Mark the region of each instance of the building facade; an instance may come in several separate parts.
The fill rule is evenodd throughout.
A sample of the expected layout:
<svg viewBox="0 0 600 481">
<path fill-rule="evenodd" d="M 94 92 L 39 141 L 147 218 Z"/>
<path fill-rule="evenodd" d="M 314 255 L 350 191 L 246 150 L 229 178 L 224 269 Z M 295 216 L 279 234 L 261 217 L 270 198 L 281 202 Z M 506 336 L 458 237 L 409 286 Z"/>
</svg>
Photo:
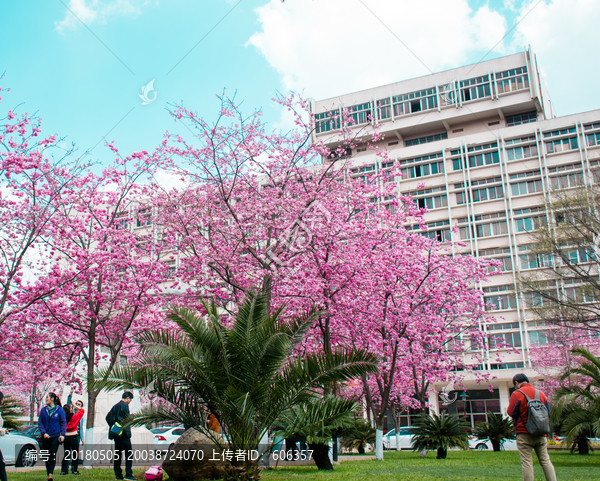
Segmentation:
<svg viewBox="0 0 600 481">
<path fill-rule="evenodd" d="M 544 200 L 551 190 L 572 188 L 590 181 L 600 162 L 600 109 L 558 118 L 540 76 L 535 56 L 529 47 L 524 52 L 430 75 L 314 102 L 312 108 L 317 120 L 316 138 L 335 148 L 340 125 L 334 116 L 346 107 L 356 122 L 353 128 L 369 130 L 376 126 L 385 137 L 376 145 L 388 151 L 391 162 L 384 163 L 373 152 L 359 146 L 352 152 L 352 176 L 359 177 L 366 172 L 392 171 L 395 160 L 399 163 L 402 175 L 391 177 L 402 194 L 411 194 L 418 205 L 430 211 L 424 216 L 429 229 L 424 234 L 445 241 L 462 241 L 467 247 L 455 247 L 455 253 L 471 253 L 475 256 L 498 259 L 502 264 L 502 275 L 490 276 L 490 282 L 482 286 L 486 299 L 494 303 L 493 314 L 499 318 L 497 323 L 483 327 L 492 340 L 481 353 L 486 361 L 476 369 L 492 374 L 493 392 L 470 376 L 466 379 L 467 394 L 443 385 L 434 386 L 448 395 L 431 399 L 436 411 L 467 412 L 473 423 L 486 420 L 486 411 L 505 413 L 514 374 L 524 372 L 536 380 L 536 374 L 530 369 L 529 350 L 532 345 L 543 345 L 546 341 L 544 328 L 529 309 L 527 295 L 518 291 L 515 279 L 520 271 L 544 268 L 544 261 L 527 251 L 531 241 L 529 232 L 537 228 L 547 215 Z M 518 354 L 495 348 L 493 339 L 498 339 L 519 349 Z M 502 363 L 496 360 L 502 351 Z"/>
</svg>

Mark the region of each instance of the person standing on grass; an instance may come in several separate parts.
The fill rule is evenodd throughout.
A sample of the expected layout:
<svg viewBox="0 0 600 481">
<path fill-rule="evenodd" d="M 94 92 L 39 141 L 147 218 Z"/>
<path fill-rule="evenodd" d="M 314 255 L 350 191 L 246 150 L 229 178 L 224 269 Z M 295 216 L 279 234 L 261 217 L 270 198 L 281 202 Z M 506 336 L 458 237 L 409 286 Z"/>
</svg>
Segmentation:
<svg viewBox="0 0 600 481">
<path fill-rule="evenodd" d="M 114 471 L 116 480 L 120 480 L 137 481 L 133 476 L 132 467 L 132 455 L 131 432 L 131 428 L 119 429 L 123 419 L 129 416 L 129 404 L 133 399 L 133 395 L 130 391 L 125 391 L 120 402 L 114 405 L 107 415 L 106 420 L 109 426 L 109 431 L 108 438 L 115 441 Z M 121 466 L 121 459 L 125 457 L 126 472 L 124 478 Z"/>
<path fill-rule="evenodd" d="M 83 414 L 78 425 L 77 434 L 77 449 L 79 453 L 79 445 L 85 445 L 85 435 L 84 418 Z M 72 403 L 72 398 L 74 391 L 74 387 L 72 387 L 69 395 L 67 398 L 67 404 L 72 405 L 73 412 L 76 414 L 84 408 L 84 404 L 82 400 L 78 400 L 74 403 Z M 78 465 L 83 464 L 83 459 L 78 459 Z"/>
<path fill-rule="evenodd" d="M 46 397 L 46 405 L 41 410 L 39 414 L 38 424 L 42 435 L 42 448 L 48 452 L 49 456 L 46 462 L 46 468 L 48 480 L 53 479 L 53 473 L 56 462 L 56 454 L 58 450 L 59 444 L 63 442 L 65 438 L 67 424 L 66 420 L 65 413 L 61 406 L 60 400 L 55 393 L 48 393 Z"/>
<path fill-rule="evenodd" d="M 1 449 L 0 450 L 0 481 L 7 481 L 6 466 Z M 3 436 L 5 434 L 5 430 L 3 428 L 3 419 L 0 411 L 0 436 Z M 0 405 L 1 405 L 4 397 L 4 393 L 0 392 Z"/>
<path fill-rule="evenodd" d="M 79 451 L 79 441 L 78 426 L 84 414 L 84 409 L 78 409 L 77 412 L 71 412 L 71 405 L 67 404 L 65 407 L 65 412 L 68 407 L 69 413 L 66 412 L 67 425 L 64 446 L 64 451 L 62 463 L 61 475 L 65 475 L 68 474 L 69 461 L 71 464 L 71 472 L 75 475 L 79 475 L 78 469 Z"/>
<path fill-rule="evenodd" d="M 530 433 L 527 427 L 529 412 L 529 401 L 539 400 L 546 407 L 547 415 L 549 418 L 550 410 L 546 396 L 540 391 L 535 389 L 529 382 L 528 377 L 524 374 L 516 374 L 513 379 L 513 383 L 515 390 L 511 396 L 507 412 L 513 419 L 516 430 L 516 434 L 517 448 L 519 452 L 521 461 L 523 481 L 534 481 L 533 456 L 531 451 L 535 450 L 539 462 L 542 468 L 547 481 L 556 481 L 556 476 L 554 468 L 548 454 L 547 447 L 547 434 L 538 435 Z"/>
</svg>

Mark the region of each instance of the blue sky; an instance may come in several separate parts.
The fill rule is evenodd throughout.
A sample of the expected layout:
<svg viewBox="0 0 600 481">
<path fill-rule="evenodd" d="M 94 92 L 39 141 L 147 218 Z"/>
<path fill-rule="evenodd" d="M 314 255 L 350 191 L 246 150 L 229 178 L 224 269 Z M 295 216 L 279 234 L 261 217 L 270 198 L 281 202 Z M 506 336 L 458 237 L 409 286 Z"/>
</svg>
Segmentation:
<svg viewBox="0 0 600 481">
<path fill-rule="evenodd" d="M 200 0 L 25 0 L 18 2 L 3 2 L 0 8 L 0 72 L 7 71 L 0 84 L 12 92 L 3 95 L 2 112 L 22 102 L 21 110 L 40 112 L 45 134 L 55 133 L 78 145 L 80 153 L 100 143 L 91 154 L 102 163 L 112 156 L 101 142 L 104 135 L 126 153 L 136 150 L 151 150 L 161 141 L 164 131 L 186 132 L 165 113 L 167 102 L 182 102 L 208 119 L 215 117 L 218 105 L 215 95 L 225 88 L 230 95 L 236 92 L 246 109 L 262 108 L 266 120 L 275 126 L 286 124 L 280 110 L 270 100 L 279 91 L 297 90 L 317 99 L 429 73 L 477 61 L 521 51 L 524 44 L 532 44 L 559 115 L 600 108 L 596 84 L 598 39 L 595 33 L 600 22 L 600 3 L 583 0 L 515 0 L 511 1 L 423 0 L 419 2 L 400 0 Z M 139 96 L 143 86 L 154 79 L 156 101 L 144 106 Z"/>
</svg>

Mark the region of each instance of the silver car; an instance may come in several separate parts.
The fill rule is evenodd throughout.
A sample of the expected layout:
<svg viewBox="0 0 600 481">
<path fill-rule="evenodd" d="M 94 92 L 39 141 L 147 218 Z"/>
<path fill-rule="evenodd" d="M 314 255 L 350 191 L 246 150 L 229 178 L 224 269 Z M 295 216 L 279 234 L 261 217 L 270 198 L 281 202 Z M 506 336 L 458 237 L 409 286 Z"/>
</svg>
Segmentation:
<svg viewBox="0 0 600 481">
<path fill-rule="evenodd" d="M 39 449 L 39 445 L 36 439 L 11 432 L 0 437 L 0 448 L 2 452 L 4 460 L 7 465 L 13 465 L 17 467 L 30 467 L 35 465 Z"/>
<path fill-rule="evenodd" d="M 398 440 L 400 449 L 412 449 L 412 438 L 413 436 L 411 427 L 400 427 L 399 432 Z M 395 450 L 397 447 L 397 441 L 396 430 L 392 429 L 386 433 L 383 437 L 383 445 L 384 449 L 389 450 Z"/>
</svg>

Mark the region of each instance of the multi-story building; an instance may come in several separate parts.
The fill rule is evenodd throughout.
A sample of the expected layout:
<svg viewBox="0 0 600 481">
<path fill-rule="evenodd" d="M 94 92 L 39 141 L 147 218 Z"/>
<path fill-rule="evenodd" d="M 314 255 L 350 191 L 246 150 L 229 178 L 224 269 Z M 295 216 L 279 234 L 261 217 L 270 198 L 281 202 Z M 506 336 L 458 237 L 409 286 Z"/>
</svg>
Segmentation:
<svg viewBox="0 0 600 481">
<path fill-rule="evenodd" d="M 544 199 L 552 189 L 569 188 L 589 182 L 600 161 L 600 109 L 557 118 L 540 75 L 534 54 L 529 47 L 524 52 L 438 73 L 314 102 L 312 107 L 317 119 L 316 138 L 336 147 L 340 122 L 331 116 L 346 107 L 356 122 L 355 129 L 377 127 L 385 138 L 376 145 L 387 150 L 391 160 L 399 162 L 402 175 L 393 177 L 401 193 L 411 193 L 419 206 L 428 208 L 426 234 L 442 241 L 463 241 L 467 246 L 456 251 L 501 260 L 503 275 L 490 276 L 490 282 L 482 287 L 487 299 L 495 303 L 494 315 L 499 318 L 497 323 L 482 327 L 490 332 L 490 339 L 501 337 L 506 344 L 518 348 L 519 353 L 503 352 L 501 363 L 497 361 L 499 351 L 491 341 L 482 354 L 486 361 L 476 368 L 496 376 L 490 383 L 495 391 L 490 392 L 486 383 L 478 384 L 473 377 L 466 377 L 467 392 L 450 391 L 447 398 L 431 399 L 437 411 L 468 412 L 473 423 L 486 420 L 486 411 L 505 413 L 514 374 L 524 372 L 536 380 L 536 373 L 530 369 L 529 351 L 532 344 L 543 345 L 546 341 L 544 329 L 528 308 L 528 296 L 519 292 L 515 279 L 520 271 L 544 267 L 544 261 L 527 252 L 531 241 L 529 234 L 546 216 Z M 358 146 L 352 153 L 352 175 L 359 176 L 365 172 L 391 169 L 394 162 L 383 163 L 372 151 Z M 435 385 L 440 392 L 445 386 Z"/>
</svg>

